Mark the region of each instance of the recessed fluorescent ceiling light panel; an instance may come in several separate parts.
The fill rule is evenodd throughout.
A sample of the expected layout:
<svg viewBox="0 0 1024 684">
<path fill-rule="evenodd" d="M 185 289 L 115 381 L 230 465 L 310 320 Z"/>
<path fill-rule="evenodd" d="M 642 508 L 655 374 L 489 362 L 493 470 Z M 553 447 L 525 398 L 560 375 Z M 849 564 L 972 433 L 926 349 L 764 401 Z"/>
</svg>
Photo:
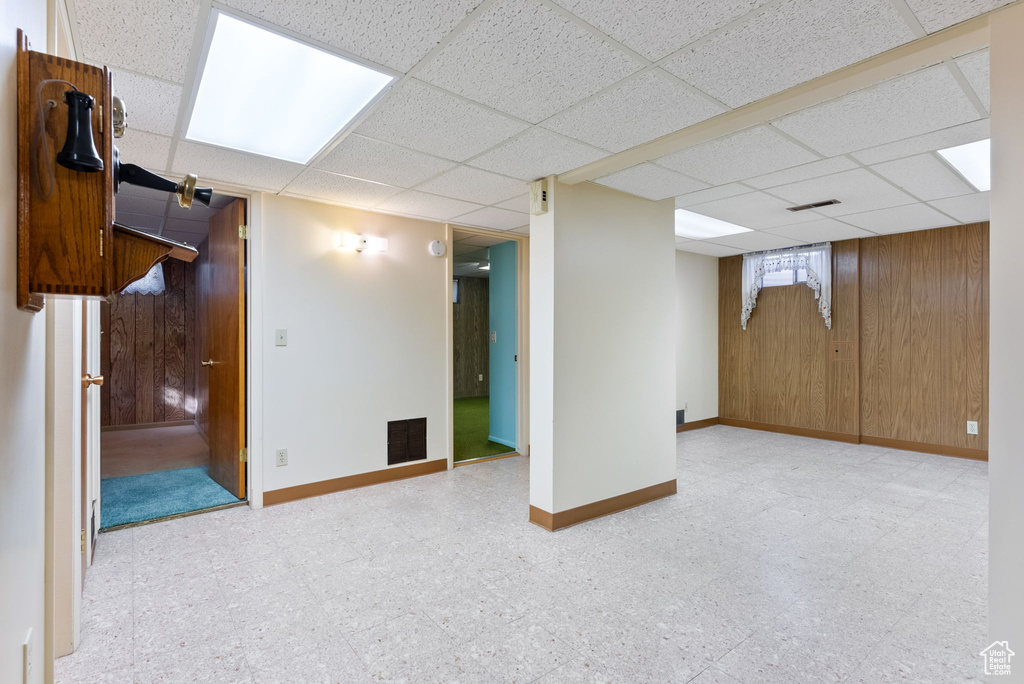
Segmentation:
<svg viewBox="0 0 1024 684">
<path fill-rule="evenodd" d="M 305 164 L 393 81 L 393 77 L 215 10 L 212 14 L 212 36 L 187 130 L 186 139 L 298 163 Z"/>
<path fill-rule="evenodd" d="M 736 234 L 752 231 L 750 229 L 718 219 L 681 209 L 675 209 L 675 236 L 699 240 Z"/>
<path fill-rule="evenodd" d="M 937 151 L 944 159 L 972 185 L 979 191 L 989 191 L 991 186 L 990 159 L 990 138 L 979 141 Z"/>
</svg>

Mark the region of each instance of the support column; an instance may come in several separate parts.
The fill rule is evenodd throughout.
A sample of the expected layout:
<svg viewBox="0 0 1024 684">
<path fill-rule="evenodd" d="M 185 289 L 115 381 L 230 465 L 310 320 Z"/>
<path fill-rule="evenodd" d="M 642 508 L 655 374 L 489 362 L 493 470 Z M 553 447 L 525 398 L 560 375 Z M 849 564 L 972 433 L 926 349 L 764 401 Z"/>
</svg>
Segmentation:
<svg viewBox="0 0 1024 684">
<path fill-rule="evenodd" d="M 550 178 L 548 182 L 548 212 L 531 218 L 530 306 L 531 392 L 531 521 L 552 530 L 670 495 L 676 492 L 675 435 L 675 320 L 674 200 L 654 202 L 593 184 L 563 185 Z"/>
<path fill-rule="evenodd" d="M 1021 258 L 1024 253 L 1024 207 L 1020 201 L 1024 177 L 1024 6 L 1016 5 L 994 15 L 991 22 L 991 127 L 992 171 L 990 249 L 990 391 L 989 462 L 990 499 L 989 640 L 1008 641 L 1009 648 L 1019 653 L 1012 663 L 1013 675 L 1004 681 L 1024 682 L 1024 497 L 1024 434 L 1020 431 L 1024 412 L 1024 317 L 1021 305 Z"/>
</svg>

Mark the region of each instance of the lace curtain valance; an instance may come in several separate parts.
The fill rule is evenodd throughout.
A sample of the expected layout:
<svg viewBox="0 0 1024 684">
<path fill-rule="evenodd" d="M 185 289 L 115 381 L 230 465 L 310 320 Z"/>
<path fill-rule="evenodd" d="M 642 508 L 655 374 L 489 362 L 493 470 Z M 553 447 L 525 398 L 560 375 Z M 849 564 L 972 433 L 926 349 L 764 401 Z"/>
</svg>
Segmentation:
<svg viewBox="0 0 1024 684">
<path fill-rule="evenodd" d="M 807 274 L 806 285 L 812 289 L 818 304 L 818 310 L 824 319 L 827 328 L 831 330 L 831 285 L 832 281 L 831 264 L 831 243 L 744 255 L 742 268 L 741 305 L 741 327 L 745 330 L 763 283 L 764 274 L 790 270 L 795 271 L 805 270 Z"/>
<path fill-rule="evenodd" d="M 121 294 L 129 294 L 136 293 L 144 295 L 157 294 L 163 293 L 165 289 L 165 282 L 162 263 L 156 263 L 144 277 L 131 283 L 123 290 Z"/>
</svg>

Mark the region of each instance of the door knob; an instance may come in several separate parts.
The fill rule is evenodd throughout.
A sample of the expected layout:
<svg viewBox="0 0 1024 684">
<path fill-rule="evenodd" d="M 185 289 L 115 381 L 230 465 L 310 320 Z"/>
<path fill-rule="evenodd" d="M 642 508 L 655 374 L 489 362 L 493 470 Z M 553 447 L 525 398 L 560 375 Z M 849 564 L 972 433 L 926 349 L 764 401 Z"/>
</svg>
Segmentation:
<svg viewBox="0 0 1024 684">
<path fill-rule="evenodd" d="M 82 380 L 83 387 L 87 388 L 91 385 L 95 385 L 100 386 L 104 384 L 104 376 L 101 375 L 97 376 L 93 376 L 86 374 Z"/>
<path fill-rule="evenodd" d="M 201 361 L 201 365 L 204 366 L 212 366 L 214 363 L 213 359 L 205 361 Z"/>
</svg>

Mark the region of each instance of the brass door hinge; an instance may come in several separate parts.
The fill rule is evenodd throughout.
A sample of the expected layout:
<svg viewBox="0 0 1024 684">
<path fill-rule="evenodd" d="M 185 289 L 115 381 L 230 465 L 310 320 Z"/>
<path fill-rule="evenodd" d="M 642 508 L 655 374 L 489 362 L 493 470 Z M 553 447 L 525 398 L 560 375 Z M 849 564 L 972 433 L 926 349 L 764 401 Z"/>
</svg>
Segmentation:
<svg viewBox="0 0 1024 684">
<path fill-rule="evenodd" d="M 240 239 L 244 240 L 248 239 L 248 228 L 246 224 L 240 225 L 238 230 Z"/>
<path fill-rule="evenodd" d="M 240 449 L 239 456 L 239 460 L 242 464 L 247 462 L 247 449 L 243 447 L 244 448 Z"/>
<path fill-rule="evenodd" d="M 86 530 L 83 528 L 81 531 L 81 555 L 86 555 Z"/>
</svg>

